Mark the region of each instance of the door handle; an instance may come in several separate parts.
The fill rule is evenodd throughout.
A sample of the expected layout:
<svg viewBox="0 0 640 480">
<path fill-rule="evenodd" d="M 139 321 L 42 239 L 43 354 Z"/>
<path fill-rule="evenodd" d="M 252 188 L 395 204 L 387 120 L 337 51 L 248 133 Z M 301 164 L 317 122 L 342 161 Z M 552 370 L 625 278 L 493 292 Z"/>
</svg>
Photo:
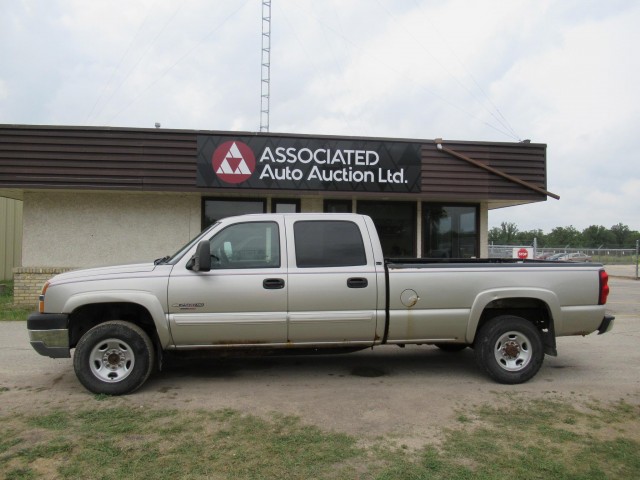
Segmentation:
<svg viewBox="0 0 640 480">
<path fill-rule="evenodd" d="M 284 279 L 275 278 L 271 278 L 269 279 L 265 279 L 263 282 L 263 288 L 266 289 L 282 289 L 285 287 L 285 283 Z"/>
<path fill-rule="evenodd" d="M 348 288 L 366 288 L 368 285 L 368 280 L 365 278 L 359 278 L 355 277 L 357 278 L 350 278 L 347 280 L 347 284 Z"/>
</svg>

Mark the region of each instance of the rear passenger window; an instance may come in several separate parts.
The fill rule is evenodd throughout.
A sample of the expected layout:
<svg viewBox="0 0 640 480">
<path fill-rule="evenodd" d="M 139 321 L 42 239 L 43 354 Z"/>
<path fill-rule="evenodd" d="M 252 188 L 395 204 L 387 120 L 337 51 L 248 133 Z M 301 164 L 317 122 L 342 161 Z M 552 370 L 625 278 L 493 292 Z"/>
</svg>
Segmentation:
<svg viewBox="0 0 640 480">
<path fill-rule="evenodd" d="M 355 223 L 347 221 L 299 221 L 294 224 L 296 263 L 299 268 L 352 266 L 366 265 L 366 256 L 363 241 L 358 227 Z"/>
</svg>

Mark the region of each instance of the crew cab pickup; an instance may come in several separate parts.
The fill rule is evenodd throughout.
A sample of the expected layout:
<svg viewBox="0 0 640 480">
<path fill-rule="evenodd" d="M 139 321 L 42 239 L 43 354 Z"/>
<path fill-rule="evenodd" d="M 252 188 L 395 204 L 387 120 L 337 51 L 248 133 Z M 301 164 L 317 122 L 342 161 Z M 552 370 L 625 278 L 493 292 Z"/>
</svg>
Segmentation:
<svg viewBox="0 0 640 480">
<path fill-rule="evenodd" d="M 614 318 L 604 313 L 609 288 L 607 275 L 601 265 L 501 259 L 385 259 L 373 221 L 367 216 L 352 214 L 265 214 L 225 218 L 212 225 L 178 252 L 151 263 L 79 270 L 57 275 L 43 285 L 38 312 L 29 316 L 27 324 L 32 347 L 40 354 L 56 358 L 69 357 L 74 348 L 73 366 L 79 380 L 90 392 L 116 395 L 130 393 L 141 386 L 168 351 L 194 350 L 224 353 L 243 351 L 253 354 L 281 350 L 300 352 L 341 352 L 385 345 L 428 344 L 450 351 L 473 347 L 478 365 L 498 382 L 512 384 L 528 381 L 539 371 L 545 354 L 556 355 L 556 337 L 610 331 Z"/>
</svg>

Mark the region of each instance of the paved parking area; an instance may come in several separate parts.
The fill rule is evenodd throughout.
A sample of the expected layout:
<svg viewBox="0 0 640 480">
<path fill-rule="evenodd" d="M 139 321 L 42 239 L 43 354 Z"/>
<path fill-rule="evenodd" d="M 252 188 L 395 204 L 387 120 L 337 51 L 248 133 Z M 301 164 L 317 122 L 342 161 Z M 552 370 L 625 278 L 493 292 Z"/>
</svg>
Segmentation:
<svg viewBox="0 0 640 480">
<path fill-rule="evenodd" d="M 610 276 L 615 277 L 631 279 L 638 279 L 638 270 L 635 265 L 605 265 L 605 269 Z"/>
</svg>

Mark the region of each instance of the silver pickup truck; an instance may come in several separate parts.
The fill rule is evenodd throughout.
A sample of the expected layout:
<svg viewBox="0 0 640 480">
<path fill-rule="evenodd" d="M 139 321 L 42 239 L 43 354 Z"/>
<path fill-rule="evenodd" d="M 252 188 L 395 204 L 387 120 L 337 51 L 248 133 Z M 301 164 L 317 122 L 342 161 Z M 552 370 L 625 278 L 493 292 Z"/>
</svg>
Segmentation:
<svg viewBox="0 0 640 480">
<path fill-rule="evenodd" d="M 71 348 L 75 348 L 73 363 L 78 380 L 91 392 L 115 395 L 130 393 L 140 387 L 169 350 L 258 353 L 285 350 L 297 352 L 342 352 L 382 345 L 429 344 L 451 352 L 472 346 L 479 366 L 498 382 L 512 384 L 528 381 L 539 371 L 545 354 L 556 355 L 556 337 L 610 331 L 614 318 L 605 314 L 609 278 L 601 265 L 533 261 L 470 259 L 385 259 L 372 219 L 354 214 L 266 214 L 226 218 L 211 226 L 174 255 L 144 264 L 78 270 L 55 276 L 43 286 L 38 312 L 31 315 L 27 322 L 31 344 L 38 353 L 55 358 L 70 357 Z"/>
</svg>

